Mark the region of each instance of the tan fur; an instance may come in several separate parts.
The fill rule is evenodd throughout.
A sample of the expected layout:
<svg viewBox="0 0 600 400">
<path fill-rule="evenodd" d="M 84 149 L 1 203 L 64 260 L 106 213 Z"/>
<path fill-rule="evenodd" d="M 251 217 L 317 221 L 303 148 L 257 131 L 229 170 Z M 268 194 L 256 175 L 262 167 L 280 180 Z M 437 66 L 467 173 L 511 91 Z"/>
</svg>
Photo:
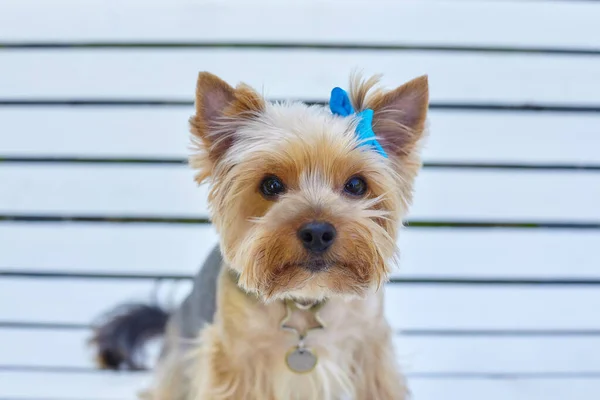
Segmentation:
<svg viewBox="0 0 600 400">
<path fill-rule="evenodd" d="M 179 354 L 188 358 L 187 363 L 171 358 L 164 361 L 162 378 L 154 389 L 153 399 L 203 400 L 216 399 L 246 399 L 251 400 L 276 399 L 342 399 L 371 400 L 404 399 L 406 391 L 403 379 L 399 374 L 391 342 L 391 331 L 384 319 L 382 305 L 383 291 L 372 293 L 364 298 L 351 300 L 331 299 L 319 315 L 326 323 L 325 330 L 310 332 L 306 344 L 319 355 L 319 363 L 315 372 L 300 376 L 288 370 L 284 363 L 283 354 L 298 342 L 293 334 L 279 329 L 268 329 L 264 327 L 278 327 L 285 314 L 284 306 L 278 302 L 265 303 L 241 291 L 226 272 L 221 275 L 219 284 L 218 313 L 214 324 L 203 330 L 197 347 L 188 354 Z M 164 370 L 178 372 L 165 375 Z M 181 365 L 186 365 L 187 370 L 183 371 Z"/>
<path fill-rule="evenodd" d="M 213 221 L 221 239 L 221 249 L 226 263 L 218 283 L 217 311 L 214 322 L 201 331 L 197 343 L 181 346 L 176 330 L 171 329 L 167 338 L 167 353 L 158 369 L 156 382 L 148 396 L 156 400 L 218 400 L 233 399 L 256 400 L 338 400 L 349 398 L 360 400 L 405 399 L 406 389 L 395 360 L 391 330 L 383 315 L 383 287 L 397 255 L 396 240 L 401 221 L 411 203 L 413 182 L 420 165 L 418 144 L 423 135 L 427 106 L 427 81 L 425 77 L 418 78 L 391 92 L 375 89 L 376 77 L 366 81 L 354 78 L 351 85 L 351 97 L 356 109 L 371 108 L 375 111 L 374 128 L 390 158 L 359 146 L 354 133 L 357 120 L 334 116 L 322 108 L 295 103 L 269 104 L 250 88 L 242 84 L 234 89 L 213 75 L 201 72 L 198 82 L 195 116 L 191 118 L 194 152 L 190 160 L 200 183 L 210 177 L 211 185 L 209 198 Z M 306 344 L 320 356 L 317 368 L 309 374 L 295 374 L 286 367 L 283 355 L 299 341 L 295 335 L 278 328 L 286 310 L 281 299 L 328 300 L 320 314 L 327 328 L 309 333 Z M 300 226 L 312 220 L 327 221 L 336 227 L 338 234 L 332 248 L 321 258 L 328 268 L 315 274 L 303 266 L 311 260 L 295 235 Z M 267 174 L 276 174 L 285 184 L 288 191 L 275 200 L 265 198 L 259 191 L 260 182 Z M 369 189 L 365 198 L 353 198 L 343 192 L 345 181 L 357 174 L 367 181 Z M 294 322 L 301 325 L 309 322 L 308 316 L 298 315 Z M 232 270 L 240 279 L 232 279 Z"/>
<path fill-rule="evenodd" d="M 196 151 L 190 159 L 191 167 L 198 170 L 197 181 L 202 182 L 212 174 L 212 170 L 219 157 L 232 145 L 233 135 L 235 131 L 233 122 L 242 121 L 264 110 L 265 102 L 255 91 L 245 84 L 241 84 L 235 89 L 213 74 L 205 73 L 200 73 L 198 79 L 195 104 L 197 113 L 190 119 L 193 149 Z M 220 111 L 219 119 L 209 120 L 207 113 L 216 111 L 211 109 L 217 107 L 219 102 L 224 104 Z M 220 94 L 217 98 L 207 99 L 204 93 L 216 92 Z M 229 122 L 229 126 L 223 126 L 222 121 Z M 215 138 L 216 131 L 221 134 L 219 138 Z"/>
</svg>

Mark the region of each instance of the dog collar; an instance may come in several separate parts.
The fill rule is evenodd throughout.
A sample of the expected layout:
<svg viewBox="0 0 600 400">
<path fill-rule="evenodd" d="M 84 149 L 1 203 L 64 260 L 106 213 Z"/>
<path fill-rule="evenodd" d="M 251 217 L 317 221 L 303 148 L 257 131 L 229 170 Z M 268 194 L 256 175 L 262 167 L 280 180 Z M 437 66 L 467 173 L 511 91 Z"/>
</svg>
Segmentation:
<svg viewBox="0 0 600 400">
<path fill-rule="evenodd" d="M 297 336 L 297 344 L 291 347 L 284 356 L 284 360 L 288 368 L 293 372 L 299 374 L 304 374 L 312 372 L 316 368 L 318 361 L 318 356 L 316 351 L 307 346 L 305 341 L 307 336 L 310 331 L 324 329 L 325 325 L 319 315 L 319 311 L 327 304 L 327 299 L 319 301 L 309 302 L 305 302 L 295 299 L 286 299 L 281 301 L 285 309 L 285 314 L 279 325 L 281 330 L 292 333 Z M 305 327 L 303 330 L 299 330 L 289 323 L 295 310 L 296 311 L 312 314 L 314 325 Z M 240 291 L 258 300 L 259 297 L 255 294 L 250 294 L 239 286 L 239 273 L 229 268 L 228 274 Z"/>
<path fill-rule="evenodd" d="M 347 92 L 337 86 L 332 90 L 329 104 L 331 112 L 335 115 L 338 115 L 344 117 L 355 115 L 359 118 L 359 121 L 356 130 L 356 134 L 359 141 L 359 146 L 368 146 L 380 153 L 383 157 L 388 158 L 387 154 L 378 141 L 372 128 L 373 114 L 373 109 L 366 109 L 358 113 L 356 113 L 351 103 Z"/>
<path fill-rule="evenodd" d="M 299 343 L 288 350 L 285 356 L 285 363 L 292 372 L 299 374 L 311 373 L 317 365 L 318 361 L 317 353 L 306 345 L 305 340 L 310 331 L 324 329 L 325 325 L 318 313 L 325 304 L 326 300 L 310 303 L 302 303 L 289 299 L 284 301 L 286 309 L 286 313 L 280 324 L 280 329 L 296 334 Z M 311 313 L 314 320 L 315 325 L 306 327 L 301 331 L 289 324 L 295 310 Z"/>
</svg>

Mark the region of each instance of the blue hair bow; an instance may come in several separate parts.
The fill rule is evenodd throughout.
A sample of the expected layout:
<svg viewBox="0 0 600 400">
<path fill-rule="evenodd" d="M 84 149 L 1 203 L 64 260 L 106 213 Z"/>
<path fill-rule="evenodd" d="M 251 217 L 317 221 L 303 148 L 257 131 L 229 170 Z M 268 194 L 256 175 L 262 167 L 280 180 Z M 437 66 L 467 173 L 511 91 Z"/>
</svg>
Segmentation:
<svg viewBox="0 0 600 400">
<path fill-rule="evenodd" d="M 370 146 L 384 157 L 387 158 L 387 154 L 378 141 L 372 128 L 373 113 L 373 109 L 366 109 L 358 113 L 357 114 L 353 108 L 347 93 L 342 89 L 337 87 L 332 90 L 329 104 L 331 111 L 334 115 L 339 115 L 344 117 L 356 114 L 359 119 L 359 122 L 356 129 L 356 134 L 361 145 Z"/>
</svg>

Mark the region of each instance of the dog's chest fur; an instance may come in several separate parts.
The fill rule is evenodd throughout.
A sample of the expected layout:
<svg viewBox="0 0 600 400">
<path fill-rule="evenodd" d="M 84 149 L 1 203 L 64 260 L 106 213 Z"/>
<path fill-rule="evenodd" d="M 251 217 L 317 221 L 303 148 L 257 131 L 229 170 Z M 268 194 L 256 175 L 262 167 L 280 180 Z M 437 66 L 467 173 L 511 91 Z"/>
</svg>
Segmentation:
<svg viewBox="0 0 600 400">
<path fill-rule="evenodd" d="M 285 362 L 286 353 L 298 345 L 298 334 L 281 329 L 280 325 L 286 314 L 284 302 L 278 301 L 266 304 L 241 291 L 225 276 L 221 277 L 217 315 L 214 327 L 219 327 L 224 354 L 238 371 L 254 371 L 243 386 L 251 386 L 257 398 L 307 400 L 311 399 L 340 400 L 354 397 L 353 374 L 357 373 L 353 360 L 362 343 L 367 339 L 365 332 L 381 315 L 381 294 L 373 295 L 361 300 L 330 300 L 320 309 L 319 315 L 326 328 L 309 331 L 305 341 L 306 346 L 318 356 L 318 362 L 313 372 L 305 374 L 299 374 L 290 370 Z M 306 311 L 294 311 L 288 323 L 301 331 L 315 325 L 314 314 Z M 266 397 L 264 393 L 269 393 L 271 397 Z"/>
</svg>

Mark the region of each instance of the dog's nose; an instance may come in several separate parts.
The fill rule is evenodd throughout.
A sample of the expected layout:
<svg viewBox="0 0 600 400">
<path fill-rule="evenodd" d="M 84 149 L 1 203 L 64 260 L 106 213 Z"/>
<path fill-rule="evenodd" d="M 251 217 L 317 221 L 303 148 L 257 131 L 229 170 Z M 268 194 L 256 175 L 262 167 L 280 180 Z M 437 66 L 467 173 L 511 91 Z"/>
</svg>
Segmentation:
<svg viewBox="0 0 600 400">
<path fill-rule="evenodd" d="M 335 228 L 332 224 L 325 222 L 311 222 L 302 226 L 298 231 L 298 237 L 306 249 L 315 253 L 321 253 L 328 249 L 334 241 L 336 234 Z"/>
</svg>

